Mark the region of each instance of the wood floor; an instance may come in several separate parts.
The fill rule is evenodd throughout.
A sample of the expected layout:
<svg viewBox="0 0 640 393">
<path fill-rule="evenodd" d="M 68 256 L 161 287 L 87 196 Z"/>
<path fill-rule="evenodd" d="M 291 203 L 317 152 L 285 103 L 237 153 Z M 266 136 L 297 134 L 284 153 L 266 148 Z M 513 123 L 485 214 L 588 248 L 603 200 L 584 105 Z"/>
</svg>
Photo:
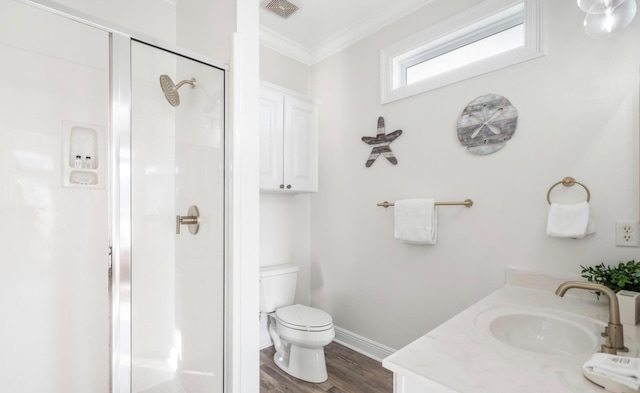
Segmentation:
<svg viewBox="0 0 640 393">
<path fill-rule="evenodd" d="M 295 378 L 287 374 L 274 364 L 273 359 L 274 351 L 273 347 L 263 349 L 260 354 L 260 393 L 267 393 L 361 393 L 393 393 L 393 377 L 391 372 L 383 368 L 379 362 L 347 348 L 339 344 L 333 342 L 324 348 L 329 378 L 325 382 L 318 384 L 309 383 Z"/>
</svg>

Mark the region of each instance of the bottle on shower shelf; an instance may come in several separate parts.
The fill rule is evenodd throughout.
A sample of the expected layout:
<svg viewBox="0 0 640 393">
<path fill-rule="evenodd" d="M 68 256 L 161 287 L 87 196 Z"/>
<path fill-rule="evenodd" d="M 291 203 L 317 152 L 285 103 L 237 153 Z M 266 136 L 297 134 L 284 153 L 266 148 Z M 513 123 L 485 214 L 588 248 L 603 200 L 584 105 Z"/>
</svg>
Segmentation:
<svg viewBox="0 0 640 393">
<path fill-rule="evenodd" d="M 81 156 L 76 154 L 74 162 L 74 167 L 77 168 L 82 168 L 83 165 Z"/>
<path fill-rule="evenodd" d="M 86 156 L 83 162 L 83 168 L 88 169 L 92 169 L 92 161 L 90 156 Z"/>
</svg>

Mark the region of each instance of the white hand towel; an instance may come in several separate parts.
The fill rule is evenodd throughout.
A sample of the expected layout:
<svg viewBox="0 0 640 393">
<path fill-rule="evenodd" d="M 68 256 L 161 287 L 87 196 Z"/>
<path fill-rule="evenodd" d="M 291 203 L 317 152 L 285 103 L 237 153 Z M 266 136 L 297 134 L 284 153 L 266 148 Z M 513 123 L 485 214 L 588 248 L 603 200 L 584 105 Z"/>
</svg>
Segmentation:
<svg viewBox="0 0 640 393">
<path fill-rule="evenodd" d="M 435 244 L 437 239 L 437 218 L 434 199 L 409 199 L 395 201 L 394 210 L 395 226 L 394 235 L 396 239 L 409 243 L 422 244 Z"/>
<path fill-rule="evenodd" d="M 605 377 L 611 380 L 622 384 L 630 388 L 634 391 L 640 390 L 640 359 L 609 354 L 601 353 L 595 353 L 590 360 L 583 365 L 583 369 L 595 374 Z"/>
<path fill-rule="evenodd" d="M 583 238 L 588 234 L 595 233 L 595 226 L 590 217 L 589 203 L 585 202 L 574 204 L 558 204 L 552 203 L 549 209 L 547 225 L 547 232 L 548 236 L 575 238 Z"/>
</svg>

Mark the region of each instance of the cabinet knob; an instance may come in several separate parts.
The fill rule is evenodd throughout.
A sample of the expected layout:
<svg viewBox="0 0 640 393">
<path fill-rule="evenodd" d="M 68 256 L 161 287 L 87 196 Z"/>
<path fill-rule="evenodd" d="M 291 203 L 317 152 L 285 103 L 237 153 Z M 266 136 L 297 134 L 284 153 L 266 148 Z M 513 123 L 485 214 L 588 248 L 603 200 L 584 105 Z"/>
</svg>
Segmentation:
<svg viewBox="0 0 640 393">
<path fill-rule="evenodd" d="M 291 189 L 291 185 L 287 185 L 286 187 L 287 189 Z"/>
<path fill-rule="evenodd" d="M 280 184 L 279 188 L 282 189 L 284 189 L 285 185 L 284 187 L 284 184 Z"/>
</svg>

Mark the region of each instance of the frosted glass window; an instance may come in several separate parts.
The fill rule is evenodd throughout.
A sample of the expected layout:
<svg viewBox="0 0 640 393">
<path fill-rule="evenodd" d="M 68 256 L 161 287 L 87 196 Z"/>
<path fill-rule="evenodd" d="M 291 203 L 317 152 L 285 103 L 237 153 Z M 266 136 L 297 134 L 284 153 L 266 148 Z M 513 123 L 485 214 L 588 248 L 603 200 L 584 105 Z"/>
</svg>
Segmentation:
<svg viewBox="0 0 640 393">
<path fill-rule="evenodd" d="M 447 72 L 508 51 L 520 47 L 524 46 L 524 26 L 522 23 L 495 34 L 494 34 L 430 59 L 405 68 L 407 85 Z"/>
<path fill-rule="evenodd" d="M 487 0 L 382 50 L 381 55 L 381 102 L 386 103 L 431 90 L 503 68 L 543 55 L 539 33 L 539 13 L 540 4 L 539 0 Z"/>
</svg>

